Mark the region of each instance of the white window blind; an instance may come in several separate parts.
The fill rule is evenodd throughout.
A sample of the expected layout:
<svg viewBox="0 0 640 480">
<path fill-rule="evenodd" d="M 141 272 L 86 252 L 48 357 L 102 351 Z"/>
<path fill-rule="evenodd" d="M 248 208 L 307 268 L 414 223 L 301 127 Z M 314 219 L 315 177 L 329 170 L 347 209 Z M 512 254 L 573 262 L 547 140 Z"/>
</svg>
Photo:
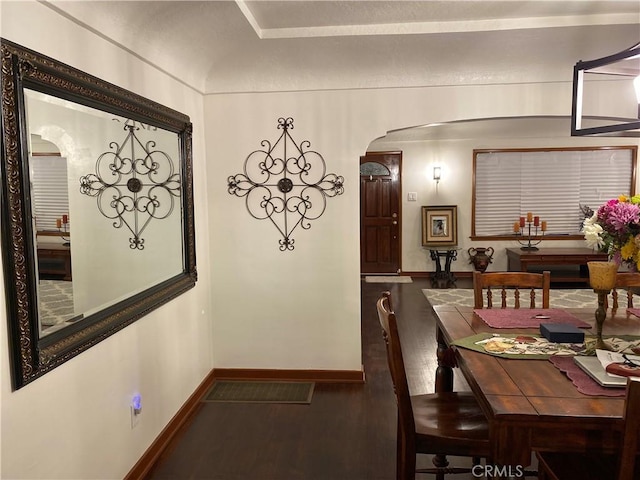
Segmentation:
<svg viewBox="0 0 640 480">
<path fill-rule="evenodd" d="M 66 158 L 59 156 L 31 156 L 30 161 L 31 187 L 33 211 L 36 221 L 36 230 L 57 231 L 56 220 L 69 213 L 67 166 Z"/>
<path fill-rule="evenodd" d="M 475 197 L 474 234 L 478 236 L 493 236 L 512 235 L 514 223 L 529 211 L 547 222 L 547 235 L 579 235 L 584 216 L 580 206 L 587 206 L 595 210 L 603 203 L 622 194 L 629 195 L 631 191 L 636 152 L 635 147 L 619 147 L 621 148 L 508 151 L 474 151 Z"/>
</svg>

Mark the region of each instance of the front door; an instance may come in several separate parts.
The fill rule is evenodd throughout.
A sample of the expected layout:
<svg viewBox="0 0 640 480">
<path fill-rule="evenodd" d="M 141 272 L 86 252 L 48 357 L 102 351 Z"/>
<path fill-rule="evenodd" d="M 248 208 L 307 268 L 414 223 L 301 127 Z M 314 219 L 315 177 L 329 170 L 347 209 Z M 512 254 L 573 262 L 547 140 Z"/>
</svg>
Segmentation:
<svg viewBox="0 0 640 480">
<path fill-rule="evenodd" d="M 360 224 L 361 246 L 361 273 L 400 273 L 401 193 L 401 180 L 400 176 L 402 156 L 401 152 L 372 152 L 360 157 Z"/>
</svg>

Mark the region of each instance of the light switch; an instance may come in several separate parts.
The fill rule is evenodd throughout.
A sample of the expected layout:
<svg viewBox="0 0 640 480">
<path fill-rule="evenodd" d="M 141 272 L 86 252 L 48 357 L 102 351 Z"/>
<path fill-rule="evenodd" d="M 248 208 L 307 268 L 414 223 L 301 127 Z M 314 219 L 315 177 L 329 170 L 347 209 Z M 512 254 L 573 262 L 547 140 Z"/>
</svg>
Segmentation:
<svg viewBox="0 0 640 480">
<path fill-rule="evenodd" d="M 408 192 L 407 200 L 410 201 L 417 201 L 417 192 Z"/>
</svg>

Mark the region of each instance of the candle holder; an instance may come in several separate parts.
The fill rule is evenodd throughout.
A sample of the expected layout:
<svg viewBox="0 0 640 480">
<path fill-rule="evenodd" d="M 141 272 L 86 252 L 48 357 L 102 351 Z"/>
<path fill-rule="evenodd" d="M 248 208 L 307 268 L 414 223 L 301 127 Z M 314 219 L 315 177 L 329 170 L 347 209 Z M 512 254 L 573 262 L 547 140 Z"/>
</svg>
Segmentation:
<svg viewBox="0 0 640 480">
<path fill-rule="evenodd" d="M 62 246 L 70 246 L 70 238 L 65 237 L 65 235 L 70 234 L 68 227 L 69 226 L 68 215 L 64 215 L 60 218 L 56 219 L 56 223 L 58 230 L 61 234 L 60 236 L 64 242 Z"/>
<path fill-rule="evenodd" d="M 514 223 L 514 232 L 516 236 L 522 237 L 522 239 L 517 239 L 518 243 L 522 245 L 521 250 L 528 251 L 535 251 L 539 250 L 536 245 L 540 244 L 545 233 L 546 229 L 546 221 L 541 222 L 538 216 L 534 216 L 529 212 L 526 217 L 520 217 L 519 221 Z M 525 227 L 527 231 L 526 236 L 524 233 Z"/>
<path fill-rule="evenodd" d="M 618 266 L 616 263 L 610 262 L 587 262 L 590 285 L 598 296 L 598 306 L 595 312 L 597 339 L 596 337 L 596 349 L 607 350 L 613 350 L 611 346 L 604 341 L 602 336 L 603 326 L 606 316 L 606 308 L 605 308 L 607 296 L 615 286 Z"/>
</svg>

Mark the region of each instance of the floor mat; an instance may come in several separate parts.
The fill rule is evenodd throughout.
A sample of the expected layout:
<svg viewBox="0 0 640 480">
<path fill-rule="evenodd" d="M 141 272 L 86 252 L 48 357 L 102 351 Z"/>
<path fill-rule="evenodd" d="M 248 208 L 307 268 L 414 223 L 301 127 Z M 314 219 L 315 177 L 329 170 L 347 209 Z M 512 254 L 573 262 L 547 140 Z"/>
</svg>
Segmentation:
<svg viewBox="0 0 640 480">
<path fill-rule="evenodd" d="M 315 384 L 312 382 L 275 382 L 253 381 L 216 381 L 210 391 L 205 397 L 204 401 L 209 402 L 238 402 L 261 403 L 296 403 L 309 404 L 311 401 Z"/>
<path fill-rule="evenodd" d="M 365 276 L 365 283 L 412 283 L 411 277 L 407 276 Z"/>
</svg>

